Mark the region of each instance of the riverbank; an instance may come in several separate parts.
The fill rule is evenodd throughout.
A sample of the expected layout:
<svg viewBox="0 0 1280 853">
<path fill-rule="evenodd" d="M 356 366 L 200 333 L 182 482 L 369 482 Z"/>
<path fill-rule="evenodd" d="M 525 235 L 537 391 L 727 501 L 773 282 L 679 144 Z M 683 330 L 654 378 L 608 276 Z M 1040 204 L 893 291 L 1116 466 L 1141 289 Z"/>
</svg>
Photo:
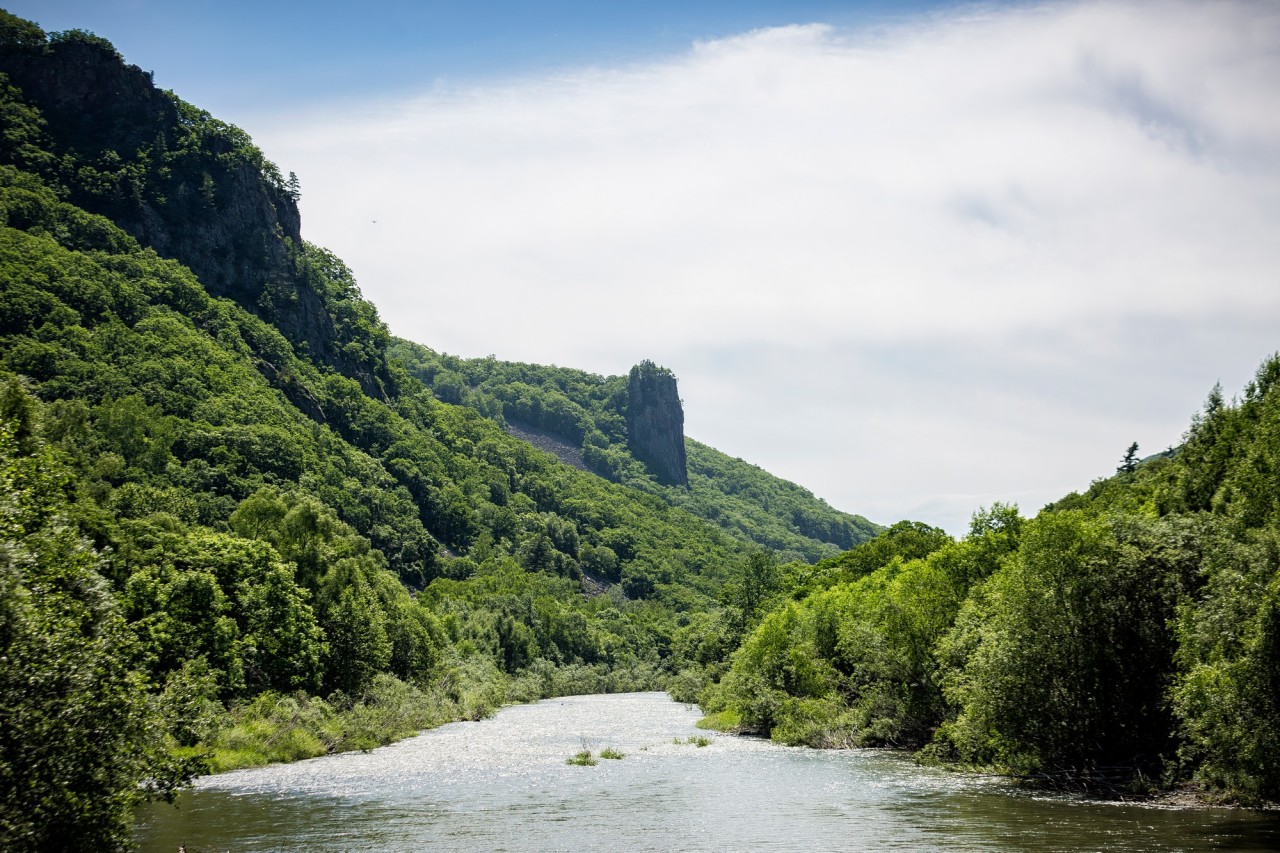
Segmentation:
<svg viewBox="0 0 1280 853">
<path fill-rule="evenodd" d="M 136 840 L 141 853 L 171 853 L 177 847 L 259 853 L 289 849 L 324 851 L 401 849 L 538 851 L 579 849 L 645 851 L 732 849 L 774 851 L 817 850 L 1069 851 L 1260 851 L 1280 849 L 1280 818 L 1242 810 L 1186 810 L 1091 802 L 1064 796 L 1029 796 L 1005 780 L 920 766 L 901 754 L 869 749 L 829 750 L 785 748 L 760 738 L 717 736 L 698 749 L 697 710 L 658 693 L 570 696 L 505 708 L 479 722 L 444 726 L 386 748 L 207 777 L 183 795 L 178 809 L 155 803 L 140 812 Z M 626 757 L 583 767 L 565 761 L 583 749 L 598 754 L 608 746 Z"/>
<path fill-rule="evenodd" d="M 1135 777 L 1135 782 L 1104 782 L 1096 778 L 1075 783 L 1059 779 L 1051 782 L 1028 777 L 990 767 L 962 765 L 925 756 L 924 752 L 905 749 L 876 748 L 890 753 L 907 755 L 917 763 L 954 773 L 998 779 L 1015 784 L 1029 791 L 1073 795 L 1092 802 L 1134 804 L 1174 809 L 1243 809 L 1266 812 L 1280 812 L 1280 803 L 1270 802 L 1247 803 L 1218 792 L 1214 792 L 1185 782 L 1173 788 L 1159 788 L 1157 782 L 1147 777 Z M 753 735 L 743 725 L 741 715 L 730 709 L 708 714 L 696 722 L 697 728 L 733 735 Z M 829 750 L 857 748 L 854 744 L 837 742 L 833 738 L 831 743 L 805 745 L 811 748 Z"/>
<path fill-rule="evenodd" d="M 451 722 L 480 720 L 489 717 L 500 707 L 561 696 L 663 690 L 670 676 L 647 664 L 620 668 L 577 664 L 557 666 L 541 659 L 515 677 L 501 672 L 486 658 L 475 656 L 455 662 L 444 676 L 429 686 L 412 685 L 387 674 L 377 675 L 362 696 L 350 697 L 340 693 L 324 698 L 302 694 L 263 693 L 249 701 L 226 709 L 216 706 L 206 709 L 198 743 L 173 747 L 177 756 L 202 760 L 211 774 L 383 747 Z"/>
<path fill-rule="evenodd" d="M 323 698 L 305 695 L 261 694 L 249 702 L 229 708 L 216 723 L 216 729 L 206 741 L 180 750 L 192 756 L 203 756 L 209 773 L 290 762 L 350 751 L 365 751 L 394 743 L 428 729 L 457 720 L 482 718 L 493 712 L 494 703 L 484 695 L 469 695 L 460 701 L 439 688 L 424 690 L 388 675 L 378 675 L 359 701 L 340 695 Z"/>
</svg>

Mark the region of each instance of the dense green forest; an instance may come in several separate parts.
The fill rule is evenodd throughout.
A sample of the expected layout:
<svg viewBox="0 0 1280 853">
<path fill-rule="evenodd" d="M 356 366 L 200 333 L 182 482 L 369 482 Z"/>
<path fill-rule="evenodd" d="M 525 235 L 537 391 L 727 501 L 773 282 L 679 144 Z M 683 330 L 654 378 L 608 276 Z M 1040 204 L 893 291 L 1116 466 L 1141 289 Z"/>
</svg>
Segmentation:
<svg viewBox="0 0 1280 853">
<path fill-rule="evenodd" d="M 675 379 L 647 362 L 623 378 L 487 359 L 461 360 L 391 336 L 341 260 L 301 238 L 297 180 L 283 175 L 241 131 L 159 89 L 101 38 L 78 31 L 51 34 L 0 11 L 0 846 L 15 850 L 119 848 L 128 841 L 133 806 L 144 796 L 170 797 L 197 773 L 379 745 L 446 720 L 481 717 L 505 702 L 584 692 L 658 688 L 706 707 L 712 724 L 817 746 L 884 745 L 918 748 L 927 760 L 986 766 L 1065 783 L 1165 786 L 1190 781 L 1243 802 L 1280 797 L 1280 361 L 1269 359 L 1238 401 L 1214 392 L 1177 454 L 1134 464 L 1026 520 L 1007 505 L 980 511 L 963 540 L 912 521 L 881 528 L 828 507 L 806 491 L 676 433 L 688 483 L 659 475 L 636 449 L 635 381 Z M 518 436 L 552 439 L 580 464 L 568 464 Z"/>
<path fill-rule="evenodd" d="M 142 794 L 167 795 L 197 772 L 376 745 L 444 720 L 483 715 L 504 702 L 565 693 L 664 687 L 733 616 L 733 580 L 755 546 L 652 494 L 563 464 L 469 407 L 443 402 L 388 353 L 388 332 L 339 259 L 300 238 L 296 182 L 283 177 L 242 132 L 162 91 L 103 40 L 85 32 L 48 33 L 4 14 L 0 18 L 0 388 L 0 506 L 4 506 L 0 596 L 0 832 L 8 849 L 111 848 L 127 838 L 131 804 Z"/>
<path fill-rule="evenodd" d="M 729 534 L 780 553 L 780 559 L 799 558 L 810 562 L 834 555 L 874 536 L 883 529 L 862 517 L 837 511 L 803 488 L 686 437 L 688 487 L 668 485 L 655 478 L 627 447 L 628 376 L 605 377 L 574 369 L 499 361 L 495 358 L 467 359 L 439 354 L 422 345 L 395 338 L 388 352 L 440 399 L 472 408 L 498 422 L 549 436 L 571 447 L 588 470 L 658 497 L 722 528 Z"/>
<path fill-rule="evenodd" d="M 968 535 L 957 541 L 919 524 L 901 523 L 879 538 L 793 576 L 768 575 L 769 596 L 751 612 L 752 626 L 723 679 L 700 694 L 712 726 L 767 734 L 780 742 L 818 746 L 887 745 L 919 749 L 924 759 L 995 768 L 1057 784 L 1105 790 L 1146 790 L 1189 782 L 1219 796 L 1253 804 L 1280 796 L 1280 358 L 1266 359 L 1240 399 L 1228 403 L 1215 388 L 1177 451 L 1138 464 L 1130 451 L 1114 476 L 1060 500 L 1027 521 L 1013 507 L 996 505 L 975 515 Z"/>
</svg>

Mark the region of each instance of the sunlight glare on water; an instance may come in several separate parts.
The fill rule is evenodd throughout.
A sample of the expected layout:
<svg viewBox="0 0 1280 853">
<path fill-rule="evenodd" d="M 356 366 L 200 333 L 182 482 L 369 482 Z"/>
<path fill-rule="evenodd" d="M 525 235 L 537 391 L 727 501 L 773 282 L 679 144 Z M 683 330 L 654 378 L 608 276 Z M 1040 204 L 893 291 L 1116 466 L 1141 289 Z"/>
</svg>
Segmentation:
<svg viewBox="0 0 1280 853">
<path fill-rule="evenodd" d="M 143 853 L 186 851 L 366 851 L 431 849 L 445 851 L 724 850 L 1173 851 L 1280 849 L 1280 821 L 1275 816 L 1223 809 L 1176 810 L 1028 795 L 998 780 L 919 767 L 902 755 L 870 750 L 826 751 L 781 747 L 761 740 L 702 732 L 694 727 L 698 709 L 672 702 L 663 692 L 558 698 L 504 709 L 489 720 L 451 724 L 372 752 L 347 754 L 208 777 L 181 798 L 179 808 L 153 803 L 140 812 L 136 839 Z M 610 746 L 626 756 L 583 768 L 564 761 L 584 748 L 597 755 Z M 704 749 L 686 741 L 700 734 L 712 739 Z"/>
</svg>

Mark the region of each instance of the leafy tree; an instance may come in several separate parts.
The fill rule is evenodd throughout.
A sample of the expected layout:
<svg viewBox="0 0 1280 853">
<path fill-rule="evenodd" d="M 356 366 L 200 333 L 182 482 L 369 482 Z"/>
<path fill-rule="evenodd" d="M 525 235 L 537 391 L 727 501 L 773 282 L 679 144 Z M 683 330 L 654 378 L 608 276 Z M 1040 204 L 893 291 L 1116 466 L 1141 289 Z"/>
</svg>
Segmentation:
<svg viewBox="0 0 1280 853">
<path fill-rule="evenodd" d="M 818 654 L 813 639 L 813 611 L 788 602 L 766 616 L 733 656 L 733 666 L 724 683 L 723 692 L 735 699 L 734 706 L 747 728 L 768 733 L 785 720 L 796 705 L 795 700 L 818 699 L 828 694 L 836 683 L 837 676 L 829 662 Z"/>
<path fill-rule="evenodd" d="M 759 614 L 766 601 L 781 588 L 781 579 L 775 555 L 766 551 L 755 551 L 737 564 L 731 578 L 724 588 L 727 601 L 741 613 L 744 620 L 749 623 Z"/>
<path fill-rule="evenodd" d="M 629 598 L 642 599 L 653 597 L 657 591 L 656 581 L 652 573 L 644 566 L 637 564 L 631 564 L 624 570 L 621 583 L 623 591 Z"/>
<path fill-rule="evenodd" d="M 301 690 L 315 692 L 320 688 L 323 662 L 327 651 L 324 634 L 317 622 L 304 591 L 294 584 L 291 571 L 276 562 L 244 594 L 240 604 L 245 626 L 246 647 L 242 650 L 246 682 L 252 691 L 271 690 L 290 692 Z"/>
<path fill-rule="evenodd" d="M 944 644 L 943 654 L 953 668 L 944 685 L 948 697 L 959 710 L 956 720 L 945 728 L 944 737 L 966 760 L 999 764 L 1022 772 L 1083 773 L 1118 764 L 1154 771 L 1171 744 L 1172 725 L 1165 698 L 1173 668 L 1170 622 L 1190 578 L 1196 556 L 1179 527 L 1131 518 L 1095 521 L 1072 511 L 1042 516 L 1027 524 L 1018 553 L 971 598 Z"/>
<path fill-rule="evenodd" d="M 581 567 L 583 572 L 615 582 L 621 581 L 620 562 L 617 554 L 608 545 L 593 546 L 588 544 L 583 547 L 581 553 Z"/>
<path fill-rule="evenodd" d="M 1177 625 L 1179 673 L 1171 694 L 1182 737 L 1179 756 L 1196 778 L 1215 789 L 1229 791 L 1251 804 L 1280 798 L 1280 650 L 1280 541 L 1274 528 L 1237 542 L 1219 530 L 1210 535 L 1217 541 L 1203 565 L 1204 588 L 1200 605 L 1181 608 Z"/>
<path fill-rule="evenodd" d="M 319 613 L 320 623 L 328 640 L 328 653 L 325 659 L 325 689 L 329 691 L 340 690 L 351 696 L 358 696 L 372 681 L 376 674 L 387 671 L 392 661 L 394 646 L 387 630 L 387 617 L 367 579 L 368 566 L 353 558 L 346 558 L 331 569 L 321 588 Z"/>
<path fill-rule="evenodd" d="M 167 760 L 160 742 L 160 727 L 148 701 L 141 676 L 130 667 L 135 645 L 105 581 L 97 572 L 98 557 L 60 517 L 66 476 L 47 448 L 37 445 L 24 452 L 10 422 L 0 423 L 0 842 L 8 850 L 122 849 L 129 839 L 134 805 L 148 794 L 164 794 L 183 781 L 189 770 Z"/>
<path fill-rule="evenodd" d="M 4 10 L 0 10 L 0 47 L 9 48 L 36 48 L 41 47 L 45 44 L 47 37 L 44 31 L 34 23 L 18 17 Z"/>
</svg>

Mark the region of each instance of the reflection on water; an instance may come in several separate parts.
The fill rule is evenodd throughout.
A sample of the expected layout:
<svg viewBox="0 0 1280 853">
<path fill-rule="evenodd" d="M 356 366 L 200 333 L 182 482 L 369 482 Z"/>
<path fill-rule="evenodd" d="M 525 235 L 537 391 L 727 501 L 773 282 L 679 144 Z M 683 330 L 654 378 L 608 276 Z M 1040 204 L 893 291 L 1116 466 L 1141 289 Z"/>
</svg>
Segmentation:
<svg viewBox="0 0 1280 853">
<path fill-rule="evenodd" d="M 901 756 L 872 751 L 831 752 L 779 747 L 760 740 L 717 735 L 707 748 L 672 741 L 697 735 L 698 710 L 672 702 L 662 693 L 560 698 L 503 710 L 491 720 L 452 724 L 371 753 L 347 754 L 207 778 L 181 797 L 179 808 L 153 803 L 140 812 L 137 839 L 142 851 L 281 851 L 486 850 L 499 851 L 588 850 L 735 850 L 1176 851 L 1280 849 L 1280 817 L 1220 809 L 1176 810 L 1029 796 L 997 781 L 919 767 Z M 589 767 L 567 766 L 564 760 L 585 747 L 596 753 L 611 745 L 627 757 Z"/>
</svg>

